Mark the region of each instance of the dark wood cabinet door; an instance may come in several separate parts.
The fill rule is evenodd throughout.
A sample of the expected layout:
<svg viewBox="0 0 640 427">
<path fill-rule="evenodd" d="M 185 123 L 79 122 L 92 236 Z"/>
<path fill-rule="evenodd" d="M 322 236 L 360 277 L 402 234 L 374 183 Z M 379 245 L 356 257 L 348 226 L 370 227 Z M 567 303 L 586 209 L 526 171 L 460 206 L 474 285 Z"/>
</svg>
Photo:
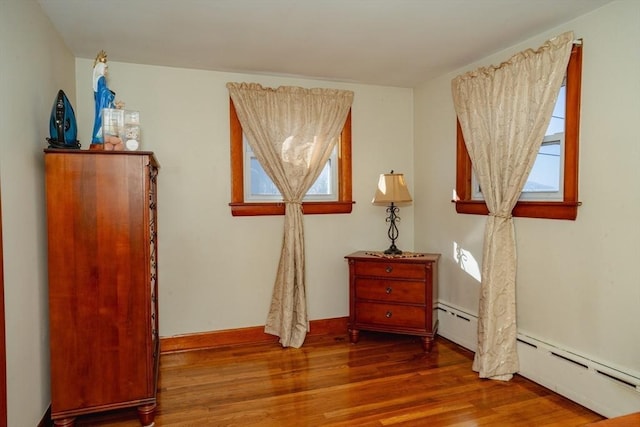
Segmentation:
<svg viewBox="0 0 640 427">
<path fill-rule="evenodd" d="M 52 412 L 54 418 L 123 407 L 155 403 L 157 352 L 157 318 L 155 248 L 156 237 L 155 210 L 155 160 L 151 153 L 63 152 L 50 150 L 45 155 L 48 237 L 49 292 Z"/>
</svg>

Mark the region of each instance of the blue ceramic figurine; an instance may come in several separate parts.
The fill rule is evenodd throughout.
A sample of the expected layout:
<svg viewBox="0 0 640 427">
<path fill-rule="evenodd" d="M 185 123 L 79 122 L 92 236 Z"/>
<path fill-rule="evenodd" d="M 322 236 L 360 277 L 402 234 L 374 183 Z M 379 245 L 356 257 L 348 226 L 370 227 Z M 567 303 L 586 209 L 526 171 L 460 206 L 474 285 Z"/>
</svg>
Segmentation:
<svg viewBox="0 0 640 427">
<path fill-rule="evenodd" d="M 107 87 L 106 75 L 108 70 L 107 61 L 107 54 L 102 49 L 98 54 L 94 62 L 93 73 L 93 86 L 95 105 L 95 116 L 92 137 L 92 144 L 103 144 L 102 125 L 102 110 L 105 108 L 119 108 L 114 101 L 116 94 Z"/>
</svg>

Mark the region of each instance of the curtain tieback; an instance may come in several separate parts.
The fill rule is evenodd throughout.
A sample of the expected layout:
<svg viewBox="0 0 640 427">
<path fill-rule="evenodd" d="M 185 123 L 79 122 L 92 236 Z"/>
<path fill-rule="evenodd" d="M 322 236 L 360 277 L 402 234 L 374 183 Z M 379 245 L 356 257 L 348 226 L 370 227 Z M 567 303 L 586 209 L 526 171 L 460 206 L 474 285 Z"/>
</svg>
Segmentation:
<svg viewBox="0 0 640 427">
<path fill-rule="evenodd" d="M 296 200 L 284 200 L 282 201 L 286 204 L 284 205 L 299 205 L 300 207 L 301 212 L 305 213 L 304 212 L 303 205 L 302 201 Z"/>
<path fill-rule="evenodd" d="M 503 214 L 489 213 L 489 216 L 492 216 L 498 218 L 507 219 L 511 219 L 512 217 L 512 215 L 510 214 Z"/>
</svg>

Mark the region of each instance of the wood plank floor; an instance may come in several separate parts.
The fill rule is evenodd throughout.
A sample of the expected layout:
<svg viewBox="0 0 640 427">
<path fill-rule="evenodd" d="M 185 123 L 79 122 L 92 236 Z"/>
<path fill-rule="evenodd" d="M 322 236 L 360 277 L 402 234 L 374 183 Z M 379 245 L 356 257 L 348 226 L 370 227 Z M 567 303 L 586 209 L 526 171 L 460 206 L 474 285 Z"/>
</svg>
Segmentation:
<svg viewBox="0 0 640 427">
<path fill-rule="evenodd" d="M 447 426 L 582 426 L 604 418 L 518 375 L 510 382 L 482 380 L 471 369 L 472 353 L 440 337 L 436 339 L 433 351 L 429 354 L 422 353 L 418 339 L 407 336 L 362 332 L 359 344 L 350 344 L 346 334 L 308 337 L 302 349 L 284 349 L 273 343 L 234 346 L 207 350 L 162 354 L 161 361 L 156 426 Z M 110 413 L 79 417 L 76 426 L 138 426 L 135 410 L 123 410 Z"/>
</svg>

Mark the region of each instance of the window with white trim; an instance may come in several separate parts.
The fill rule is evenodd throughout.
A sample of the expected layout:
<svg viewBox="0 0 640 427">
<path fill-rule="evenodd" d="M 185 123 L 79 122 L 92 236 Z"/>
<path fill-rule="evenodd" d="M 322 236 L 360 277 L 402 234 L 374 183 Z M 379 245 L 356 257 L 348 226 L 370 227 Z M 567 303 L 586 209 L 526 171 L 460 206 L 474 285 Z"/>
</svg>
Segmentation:
<svg viewBox="0 0 640 427">
<path fill-rule="evenodd" d="M 254 162 L 259 164 L 252 153 L 246 154 L 248 145 L 231 99 L 230 100 L 230 149 L 231 171 L 231 199 L 230 204 L 232 216 L 284 215 L 285 211 L 281 196 L 271 181 L 267 176 L 268 182 L 264 182 L 265 173 L 261 166 L 255 169 L 256 174 L 254 178 L 257 184 L 251 191 L 251 174 L 244 171 L 250 172 Z M 351 213 L 354 202 L 352 198 L 351 117 L 351 111 L 349 111 L 334 153 L 328 163 L 327 169 L 316 182 L 314 190 L 303 199 L 303 214 L 336 214 Z M 251 200 L 252 191 L 256 198 Z"/>
<path fill-rule="evenodd" d="M 253 152 L 250 145 L 244 136 L 243 141 L 245 150 L 244 159 L 245 164 L 244 173 L 245 191 L 244 200 L 251 202 L 265 202 L 282 201 L 281 193 L 265 171 Z M 338 198 L 337 194 L 338 186 L 338 168 L 337 155 L 340 142 L 338 142 L 321 173 L 307 193 L 303 200 L 306 201 L 336 201 Z"/>
<path fill-rule="evenodd" d="M 578 207 L 581 203 L 578 198 L 578 163 L 580 103 L 582 59 L 582 41 L 573 46 L 568 65 L 565 82 L 563 89 L 564 115 L 560 105 L 557 103 L 553 119 L 541 148 L 535 165 L 529 177 L 528 190 L 519 199 L 511 214 L 516 217 L 542 218 L 576 220 Z M 488 215 L 488 209 L 483 198 L 477 197 L 480 193 L 474 177 L 470 158 L 465 143 L 459 121 L 457 127 L 456 174 L 456 184 L 454 199 L 457 213 Z M 543 162 L 556 159 L 559 163 L 557 180 L 550 175 L 554 188 L 556 180 L 559 191 L 534 191 L 537 173 L 537 169 L 545 169 Z M 553 130 L 560 119 L 564 122 L 561 132 Z"/>
<path fill-rule="evenodd" d="M 521 193 L 519 200 L 538 201 L 563 201 L 564 161 L 564 149 L 566 94 L 566 78 L 559 92 L 551 119 L 538 153 L 534 164 Z M 473 186 L 473 200 L 484 200 L 480 186 L 474 173 L 472 178 Z"/>
</svg>

